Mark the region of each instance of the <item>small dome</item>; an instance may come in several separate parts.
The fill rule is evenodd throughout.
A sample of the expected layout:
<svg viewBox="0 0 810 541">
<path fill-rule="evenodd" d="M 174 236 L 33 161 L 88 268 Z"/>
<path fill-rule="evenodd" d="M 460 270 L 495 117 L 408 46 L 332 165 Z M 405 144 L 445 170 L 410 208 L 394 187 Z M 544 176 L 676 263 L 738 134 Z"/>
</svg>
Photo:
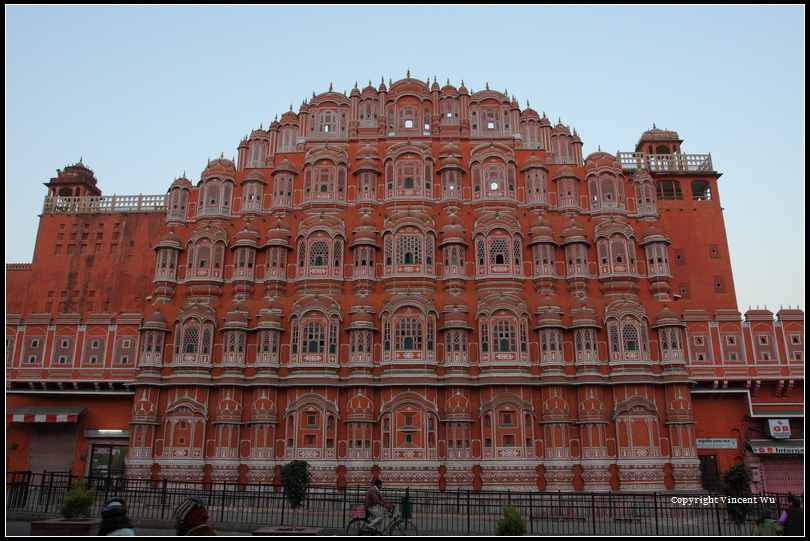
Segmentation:
<svg viewBox="0 0 810 541">
<path fill-rule="evenodd" d="M 367 143 L 358 151 L 357 156 L 368 159 L 379 159 L 379 153 L 376 147 L 373 146 Z"/>
<path fill-rule="evenodd" d="M 618 161 L 615 156 L 604 152 L 597 152 L 589 155 L 585 161 L 585 168 L 586 172 L 594 172 L 605 169 L 609 169 L 621 173 L 622 171 L 621 165 Z"/>
<path fill-rule="evenodd" d="M 567 402 L 562 397 L 556 396 L 552 396 L 543 403 L 542 408 L 543 421 L 558 420 L 567 420 L 569 416 L 569 408 Z"/>
<path fill-rule="evenodd" d="M 461 156 L 462 154 L 461 149 L 453 143 L 448 143 L 442 147 L 439 153 L 440 157 L 451 156 Z"/>
<path fill-rule="evenodd" d="M 545 163 L 542 159 L 535 155 L 532 155 L 524 161 L 523 167 L 520 171 L 525 171 L 530 169 L 541 168 L 545 169 Z"/>
<path fill-rule="evenodd" d="M 250 140 L 257 139 L 267 139 L 268 137 L 268 133 L 264 130 L 260 128 L 253 131 L 251 133 L 249 137 Z"/>
<path fill-rule="evenodd" d="M 677 420 L 692 421 L 692 409 L 690 401 L 681 396 L 678 396 L 666 405 L 667 415 L 667 420 L 670 422 Z"/>
<path fill-rule="evenodd" d="M 233 178 L 236 173 L 236 168 L 234 164 L 231 160 L 221 157 L 208 163 L 208 164 L 202 174 L 202 179 L 204 180 L 211 177 Z"/>
<path fill-rule="evenodd" d="M 247 324 L 249 319 L 249 311 L 247 306 L 243 303 L 239 301 L 234 301 L 230 306 L 228 311 L 224 319 L 224 324 L 225 328 L 247 328 Z"/>
<path fill-rule="evenodd" d="M 258 182 L 266 184 L 266 180 L 264 176 L 260 170 L 254 169 L 247 174 L 244 179 L 242 183 L 249 182 Z"/>
<path fill-rule="evenodd" d="M 593 421 L 605 421 L 605 408 L 602 402 L 591 396 L 580 402 L 578 408 L 580 421 L 588 420 Z"/>
<path fill-rule="evenodd" d="M 463 329 L 472 330 L 472 328 L 469 324 L 466 316 L 457 306 L 453 306 L 450 311 L 445 310 L 443 320 L 442 330 L 449 329 Z"/>
<path fill-rule="evenodd" d="M 155 330 L 168 331 L 169 329 L 168 323 L 166 319 L 159 311 L 155 311 L 145 320 L 142 328 Z"/>
<path fill-rule="evenodd" d="M 594 309 L 588 301 L 584 299 L 580 299 L 572 304 L 571 317 L 572 327 L 599 327 L 596 311 Z"/>
<path fill-rule="evenodd" d="M 360 295 L 352 302 L 350 312 L 363 311 L 373 313 L 373 305 L 368 297 L 364 295 Z"/>
<path fill-rule="evenodd" d="M 347 416 L 347 420 L 352 421 L 374 421 L 374 406 L 372 401 L 367 397 L 361 393 L 360 393 L 350 398 L 346 405 Z"/>
<path fill-rule="evenodd" d="M 581 242 L 587 242 L 585 230 L 580 226 L 576 220 L 572 219 L 563 226 L 562 235 L 564 243 Z"/>
<path fill-rule="evenodd" d="M 654 323 L 653 328 L 668 326 L 684 326 L 684 324 L 679 316 L 666 306 L 654 317 Z"/>
<path fill-rule="evenodd" d="M 174 180 L 170 188 L 170 189 L 175 188 L 186 188 L 191 189 L 193 186 L 190 180 L 184 176 Z"/>
<path fill-rule="evenodd" d="M 538 113 L 532 108 L 527 106 L 527 108 L 522 111 L 520 115 L 520 121 L 527 120 L 535 120 L 539 121 L 540 117 Z"/>
<path fill-rule="evenodd" d="M 676 141 L 681 142 L 677 132 L 668 130 L 659 129 L 654 125 L 652 129 L 645 131 L 640 138 L 640 142 L 647 141 Z"/>
<path fill-rule="evenodd" d="M 232 247 L 233 248 L 244 246 L 258 247 L 258 243 L 259 235 L 254 226 L 248 222 L 243 227 L 243 229 L 236 234 L 234 238 L 234 243 Z"/>
<path fill-rule="evenodd" d="M 558 123 L 552 128 L 552 132 L 555 133 L 560 133 L 570 135 L 571 133 L 569 127 L 566 126 L 562 124 L 560 120 L 558 120 Z"/>
<path fill-rule="evenodd" d="M 640 244 L 641 246 L 654 242 L 664 242 L 669 244 L 670 242 L 665 235 L 663 231 L 654 226 L 651 226 L 643 232 L 641 236 L 642 240 Z"/>
<path fill-rule="evenodd" d="M 444 413 L 447 420 L 458 421 L 472 421 L 472 408 L 469 400 L 458 391 L 454 395 L 449 398 L 445 404 L 444 409 Z"/>
<path fill-rule="evenodd" d="M 355 222 L 356 225 L 355 230 L 361 228 L 372 228 L 372 229 L 376 228 L 376 223 L 374 219 L 369 214 L 365 213 Z"/>
<path fill-rule="evenodd" d="M 279 123 L 282 124 L 288 123 L 292 123 L 297 124 L 298 122 L 298 117 L 296 113 L 291 110 L 284 113 L 281 118 Z"/>
<path fill-rule="evenodd" d="M 266 235 L 265 247 L 275 245 L 289 247 L 290 232 L 289 227 L 285 222 L 279 219 L 268 231 Z"/>
<path fill-rule="evenodd" d="M 567 165 L 564 165 L 559 168 L 554 176 L 554 180 L 561 178 L 568 177 L 572 177 L 577 178 L 576 175 L 571 167 Z"/>
<path fill-rule="evenodd" d="M 283 330 L 283 310 L 281 305 L 277 299 L 271 297 L 266 299 L 264 305 L 260 310 L 258 316 L 257 328 Z"/>
<path fill-rule="evenodd" d="M 373 86 L 371 81 L 369 79 L 369 82 L 367 86 L 363 89 L 362 94 L 364 96 L 376 96 L 378 92 L 378 90 Z"/>
<path fill-rule="evenodd" d="M 274 175 L 278 173 L 283 172 L 297 173 L 297 170 L 292 162 L 285 158 L 278 163 L 275 168 L 272 174 Z"/>
<path fill-rule="evenodd" d="M 439 164 L 440 166 L 438 172 L 450 168 L 463 169 L 462 162 L 458 157 L 454 156 L 447 156 L 442 158 L 441 156 Z"/>
<path fill-rule="evenodd" d="M 242 407 L 240 403 L 230 397 L 227 397 L 219 402 L 216 409 L 218 421 L 240 421 L 241 419 Z"/>
<path fill-rule="evenodd" d="M 253 403 L 251 407 L 251 417 L 250 421 L 253 423 L 271 423 L 276 421 L 276 416 L 277 408 L 274 402 L 270 398 L 265 395 L 260 395 Z"/>
<path fill-rule="evenodd" d="M 466 312 L 468 311 L 466 301 L 464 298 L 457 294 L 451 294 L 445 299 L 444 305 L 443 312 L 448 313 L 453 311 Z"/>
<path fill-rule="evenodd" d="M 162 248 L 169 248 L 181 250 L 183 244 L 181 238 L 176 234 L 172 230 L 168 233 L 162 237 L 158 244 L 155 246 L 155 250 Z"/>
<path fill-rule="evenodd" d="M 464 228 L 459 218 L 454 213 L 450 213 L 444 220 L 441 230 L 442 239 L 439 245 L 454 244 L 460 244 L 467 245 Z"/>
<path fill-rule="evenodd" d="M 538 320 L 537 328 L 550 327 L 561 327 L 562 326 L 561 310 L 549 296 L 540 301 L 536 312 Z"/>
</svg>

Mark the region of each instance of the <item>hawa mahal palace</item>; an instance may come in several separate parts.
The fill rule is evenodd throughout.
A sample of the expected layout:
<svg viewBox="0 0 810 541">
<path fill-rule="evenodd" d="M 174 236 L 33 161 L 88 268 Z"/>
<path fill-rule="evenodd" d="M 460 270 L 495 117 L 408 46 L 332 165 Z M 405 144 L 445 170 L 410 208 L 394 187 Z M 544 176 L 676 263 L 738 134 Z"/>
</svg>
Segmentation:
<svg viewBox="0 0 810 541">
<path fill-rule="evenodd" d="M 32 264 L 7 265 L 6 362 L 7 470 L 66 471 L 188 481 L 279 482 L 279 467 L 295 458 L 308 461 L 316 484 L 367 485 L 378 476 L 391 486 L 564 491 L 694 491 L 712 487 L 719 472 L 740 459 L 752 466 L 759 488 L 786 491 L 803 480 L 804 313 L 797 309 L 738 311 L 715 168 L 709 154 L 684 154 L 678 133 L 653 127 L 628 152 L 583 154 L 579 134 L 500 92 L 408 78 L 315 96 L 239 141 L 236 159 L 215 158 L 195 179 L 177 178 L 161 196 L 103 196 L 93 172 L 80 161 L 49 180 Z"/>
</svg>

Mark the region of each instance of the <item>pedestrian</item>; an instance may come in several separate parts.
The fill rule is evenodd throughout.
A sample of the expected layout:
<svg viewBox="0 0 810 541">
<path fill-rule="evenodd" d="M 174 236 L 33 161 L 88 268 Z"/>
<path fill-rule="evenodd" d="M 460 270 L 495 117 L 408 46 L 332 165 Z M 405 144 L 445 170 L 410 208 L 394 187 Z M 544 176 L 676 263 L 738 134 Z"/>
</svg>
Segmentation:
<svg viewBox="0 0 810 541">
<path fill-rule="evenodd" d="M 206 506 L 201 499 L 194 497 L 189 497 L 178 506 L 175 511 L 176 529 L 178 536 L 216 536 L 217 534 L 208 526 L 207 522 L 209 517 Z"/>
<path fill-rule="evenodd" d="M 773 517 L 773 512 L 767 508 L 763 508 L 760 513 L 760 517 L 752 533 L 757 536 L 777 536 L 784 529 Z"/>
<path fill-rule="evenodd" d="M 788 536 L 804 536 L 804 524 L 803 511 L 800 499 L 794 495 L 789 495 L 787 499 L 791 504 L 782 514 L 778 522 L 784 527 L 783 535 Z"/>
<path fill-rule="evenodd" d="M 102 522 L 99 528 L 98 536 L 134 536 L 135 534 L 128 517 L 126 505 L 124 500 L 120 498 L 112 498 L 105 501 L 101 512 Z"/>
<path fill-rule="evenodd" d="M 372 518 L 371 522 L 369 523 L 368 528 L 374 531 L 379 532 L 377 525 L 384 519 L 386 510 L 393 507 L 386 502 L 381 493 L 382 480 L 376 479 L 366 494 L 364 504 L 366 511 Z"/>
</svg>

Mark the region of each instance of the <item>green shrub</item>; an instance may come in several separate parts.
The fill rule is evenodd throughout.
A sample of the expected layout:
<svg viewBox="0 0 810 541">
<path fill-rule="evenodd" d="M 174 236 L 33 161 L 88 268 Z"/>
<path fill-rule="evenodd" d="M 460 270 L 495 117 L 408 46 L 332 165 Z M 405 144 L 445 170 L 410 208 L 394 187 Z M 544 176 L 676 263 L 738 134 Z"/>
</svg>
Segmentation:
<svg viewBox="0 0 810 541">
<path fill-rule="evenodd" d="M 281 468 L 281 481 L 284 493 L 292 509 L 297 509 L 302 506 L 305 500 L 311 479 L 311 474 L 308 470 L 308 464 L 306 461 L 294 460 Z"/>
<path fill-rule="evenodd" d="M 743 464 L 736 464 L 729 467 L 722 476 L 722 493 L 727 496 L 737 498 L 749 497 L 751 494 L 750 486 L 752 479 L 752 472 Z M 750 504 L 740 503 L 726 503 L 726 508 L 731 522 L 739 527 L 745 523 L 746 517 L 748 512 L 751 507 Z"/>
<path fill-rule="evenodd" d="M 96 494 L 95 487 L 87 489 L 82 478 L 74 480 L 71 488 L 65 493 L 62 506 L 60 511 L 65 520 L 76 520 L 90 518 Z"/>
<path fill-rule="evenodd" d="M 511 504 L 503 505 L 503 512 L 504 516 L 498 522 L 496 526 L 496 535 L 501 536 L 515 536 L 524 535 L 527 530 L 525 522 L 515 507 Z"/>
</svg>

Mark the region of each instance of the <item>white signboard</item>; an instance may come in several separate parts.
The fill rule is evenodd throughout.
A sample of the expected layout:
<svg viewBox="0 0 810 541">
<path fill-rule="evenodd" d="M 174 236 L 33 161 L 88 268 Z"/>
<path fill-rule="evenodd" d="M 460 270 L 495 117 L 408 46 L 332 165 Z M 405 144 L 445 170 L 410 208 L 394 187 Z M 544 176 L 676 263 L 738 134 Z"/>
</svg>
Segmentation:
<svg viewBox="0 0 810 541">
<path fill-rule="evenodd" d="M 738 449 L 738 441 L 734 438 L 698 438 L 696 441 L 696 445 L 698 449 Z"/>
<path fill-rule="evenodd" d="M 769 419 L 769 425 L 771 437 L 778 438 L 790 438 L 791 432 L 789 423 L 789 419 Z"/>
</svg>

